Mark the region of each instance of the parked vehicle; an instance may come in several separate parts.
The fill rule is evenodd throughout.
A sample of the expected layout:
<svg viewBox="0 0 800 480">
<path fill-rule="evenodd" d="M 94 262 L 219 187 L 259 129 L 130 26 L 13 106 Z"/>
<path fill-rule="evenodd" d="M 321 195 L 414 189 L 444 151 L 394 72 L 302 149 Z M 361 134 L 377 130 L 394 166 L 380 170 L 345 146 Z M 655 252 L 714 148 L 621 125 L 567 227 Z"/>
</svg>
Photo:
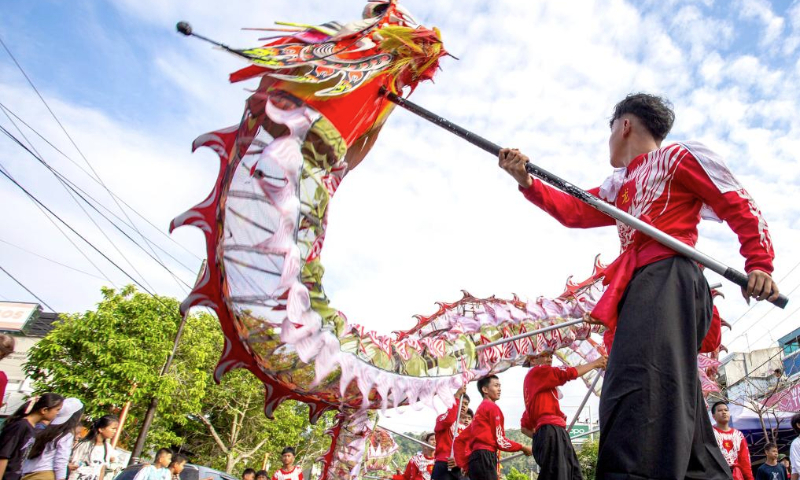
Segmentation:
<svg viewBox="0 0 800 480">
<path fill-rule="evenodd" d="M 224 472 L 203 466 L 187 463 L 180 475 L 180 480 L 204 480 L 208 479 L 215 480 L 240 480 L 237 478 Z M 127 467 L 116 476 L 113 480 L 132 480 L 138 471 L 147 464 L 136 464 Z"/>
</svg>

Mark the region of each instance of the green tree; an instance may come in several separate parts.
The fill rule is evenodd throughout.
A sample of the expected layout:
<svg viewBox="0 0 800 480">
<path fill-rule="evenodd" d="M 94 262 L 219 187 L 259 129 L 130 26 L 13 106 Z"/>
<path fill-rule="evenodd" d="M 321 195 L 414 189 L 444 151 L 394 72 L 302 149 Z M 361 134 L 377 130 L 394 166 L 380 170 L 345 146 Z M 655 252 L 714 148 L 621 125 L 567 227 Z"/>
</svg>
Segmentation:
<svg viewBox="0 0 800 480">
<path fill-rule="evenodd" d="M 529 477 L 522 473 L 520 471 L 513 467 L 512 466 L 508 472 L 507 472 L 505 476 L 506 480 L 529 480 Z"/>
<path fill-rule="evenodd" d="M 187 440 L 187 448 L 196 453 L 204 463 L 231 473 L 242 463 L 260 469 L 265 459 L 274 468 L 279 460 L 281 450 L 288 445 L 297 448 L 297 463 L 308 467 L 329 448 L 330 438 L 323 432 L 333 424 L 333 414 L 324 415 L 314 426 L 310 424 L 307 405 L 290 401 L 284 403 L 274 412 L 274 420 L 267 419 L 263 412 L 264 388 L 261 382 L 248 371 L 240 369 L 227 373 L 218 387 L 209 389 L 200 408 L 191 416 L 197 427 Z"/>
<path fill-rule="evenodd" d="M 597 459 L 599 448 L 599 441 L 595 440 L 596 441 L 586 441 L 579 452 L 577 452 L 578 459 L 582 470 L 583 476 L 585 480 L 595 480 Z"/>
<path fill-rule="evenodd" d="M 95 417 L 117 411 L 129 400 L 132 404 L 122 441 L 123 445 L 138 433 L 138 423 L 143 417 L 150 399 L 155 395 L 159 401 L 159 409 L 147 439 L 148 447 L 179 444 L 183 438 L 175 434 L 176 427 L 188 423 L 186 412 L 197 411 L 211 380 L 210 373 L 222 346 L 217 319 L 206 313 L 192 315 L 187 320 L 186 335 L 170 372 L 164 377 L 158 376 L 170 352 L 181 317 L 177 300 L 166 297 L 155 297 L 138 292 L 132 285 L 118 290 L 102 288 L 103 299 L 94 310 L 82 314 L 62 315 L 52 331 L 29 351 L 25 372 L 33 380 L 36 393 L 50 391 L 82 399 L 88 416 Z"/>
</svg>

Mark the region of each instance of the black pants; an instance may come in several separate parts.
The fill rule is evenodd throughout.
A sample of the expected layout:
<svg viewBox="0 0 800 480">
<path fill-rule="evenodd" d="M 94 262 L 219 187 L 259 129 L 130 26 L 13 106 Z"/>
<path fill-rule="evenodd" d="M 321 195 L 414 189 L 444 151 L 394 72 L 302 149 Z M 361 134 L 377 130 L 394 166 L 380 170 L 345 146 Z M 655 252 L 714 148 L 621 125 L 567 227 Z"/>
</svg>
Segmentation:
<svg viewBox="0 0 800 480">
<path fill-rule="evenodd" d="M 452 470 L 449 469 L 446 461 L 435 461 L 433 469 L 431 475 L 431 480 L 460 480 L 461 476 L 460 468 L 457 467 Z"/>
<path fill-rule="evenodd" d="M 565 428 L 552 425 L 543 425 L 534 433 L 532 444 L 533 456 L 540 469 L 538 480 L 583 480 L 581 469 L 571 441 Z"/>
<path fill-rule="evenodd" d="M 714 436 L 701 391 L 697 367 L 697 355 L 702 341 L 711 323 L 712 305 L 708 284 L 695 263 L 683 257 L 676 256 L 642 267 L 635 273 L 620 302 L 618 325 L 609 359 L 600 401 L 600 425 L 601 431 L 597 469 L 597 480 L 640 479 L 690 479 L 719 480 L 731 478 L 731 472 L 721 453 Z"/>
<path fill-rule="evenodd" d="M 470 480 L 498 480 L 497 469 L 497 453 L 484 450 L 475 450 L 469 455 L 468 472 Z"/>
</svg>

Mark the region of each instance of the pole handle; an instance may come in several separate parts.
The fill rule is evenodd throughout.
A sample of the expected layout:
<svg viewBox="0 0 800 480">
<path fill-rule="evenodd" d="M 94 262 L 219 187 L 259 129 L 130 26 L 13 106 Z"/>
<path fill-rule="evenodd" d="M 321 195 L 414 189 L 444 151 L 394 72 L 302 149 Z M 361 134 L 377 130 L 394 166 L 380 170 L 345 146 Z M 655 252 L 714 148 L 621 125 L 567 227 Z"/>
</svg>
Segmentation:
<svg viewBox="0 0 800 480">
<path fill-rule="evenodd" d="M 741 287 L 746 288 L 748 284 L 748 276 L 739 271 L 729 267 L 725 271 L 722 276 Z M 783 309 L 788 305 L 788 298 L 783 294 L 779 294 L 778 298 L 770 303 Z"/>
</svg>

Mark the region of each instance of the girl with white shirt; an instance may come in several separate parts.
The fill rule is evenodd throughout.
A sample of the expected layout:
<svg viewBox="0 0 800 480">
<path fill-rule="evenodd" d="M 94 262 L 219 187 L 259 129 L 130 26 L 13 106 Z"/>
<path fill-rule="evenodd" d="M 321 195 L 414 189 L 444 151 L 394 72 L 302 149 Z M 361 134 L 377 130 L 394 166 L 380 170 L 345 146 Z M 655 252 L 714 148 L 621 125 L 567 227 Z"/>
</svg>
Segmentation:
<svg viewBox="0 0 800 480">
<path fill-rule="evenodd" d="M 119 427 L 119 421 L 117 417 L 112 415 L 106 415 L 94 422 L 88 433 L 74 448 L 70 462 L 70 469 L 69 480 L 99 480 L 103 478 L 106 471 L 110 466 L 116 455 L 111 443 Z"/>
<path fill-rule="evenodd" d="M 81 401 L 75 398 L 66 398 L 62 404 L 62 408 L 47 428 L 38 432 L 35 439 L 31 439 L 27 457 L 23 464 L 22 473 L 22 480 L 65 480 L 67 475 L 67 467 L 73 445 L 74 432 L 75 428 L 80 422 L 83 412 L 83 405 Z"/>
</svg>

